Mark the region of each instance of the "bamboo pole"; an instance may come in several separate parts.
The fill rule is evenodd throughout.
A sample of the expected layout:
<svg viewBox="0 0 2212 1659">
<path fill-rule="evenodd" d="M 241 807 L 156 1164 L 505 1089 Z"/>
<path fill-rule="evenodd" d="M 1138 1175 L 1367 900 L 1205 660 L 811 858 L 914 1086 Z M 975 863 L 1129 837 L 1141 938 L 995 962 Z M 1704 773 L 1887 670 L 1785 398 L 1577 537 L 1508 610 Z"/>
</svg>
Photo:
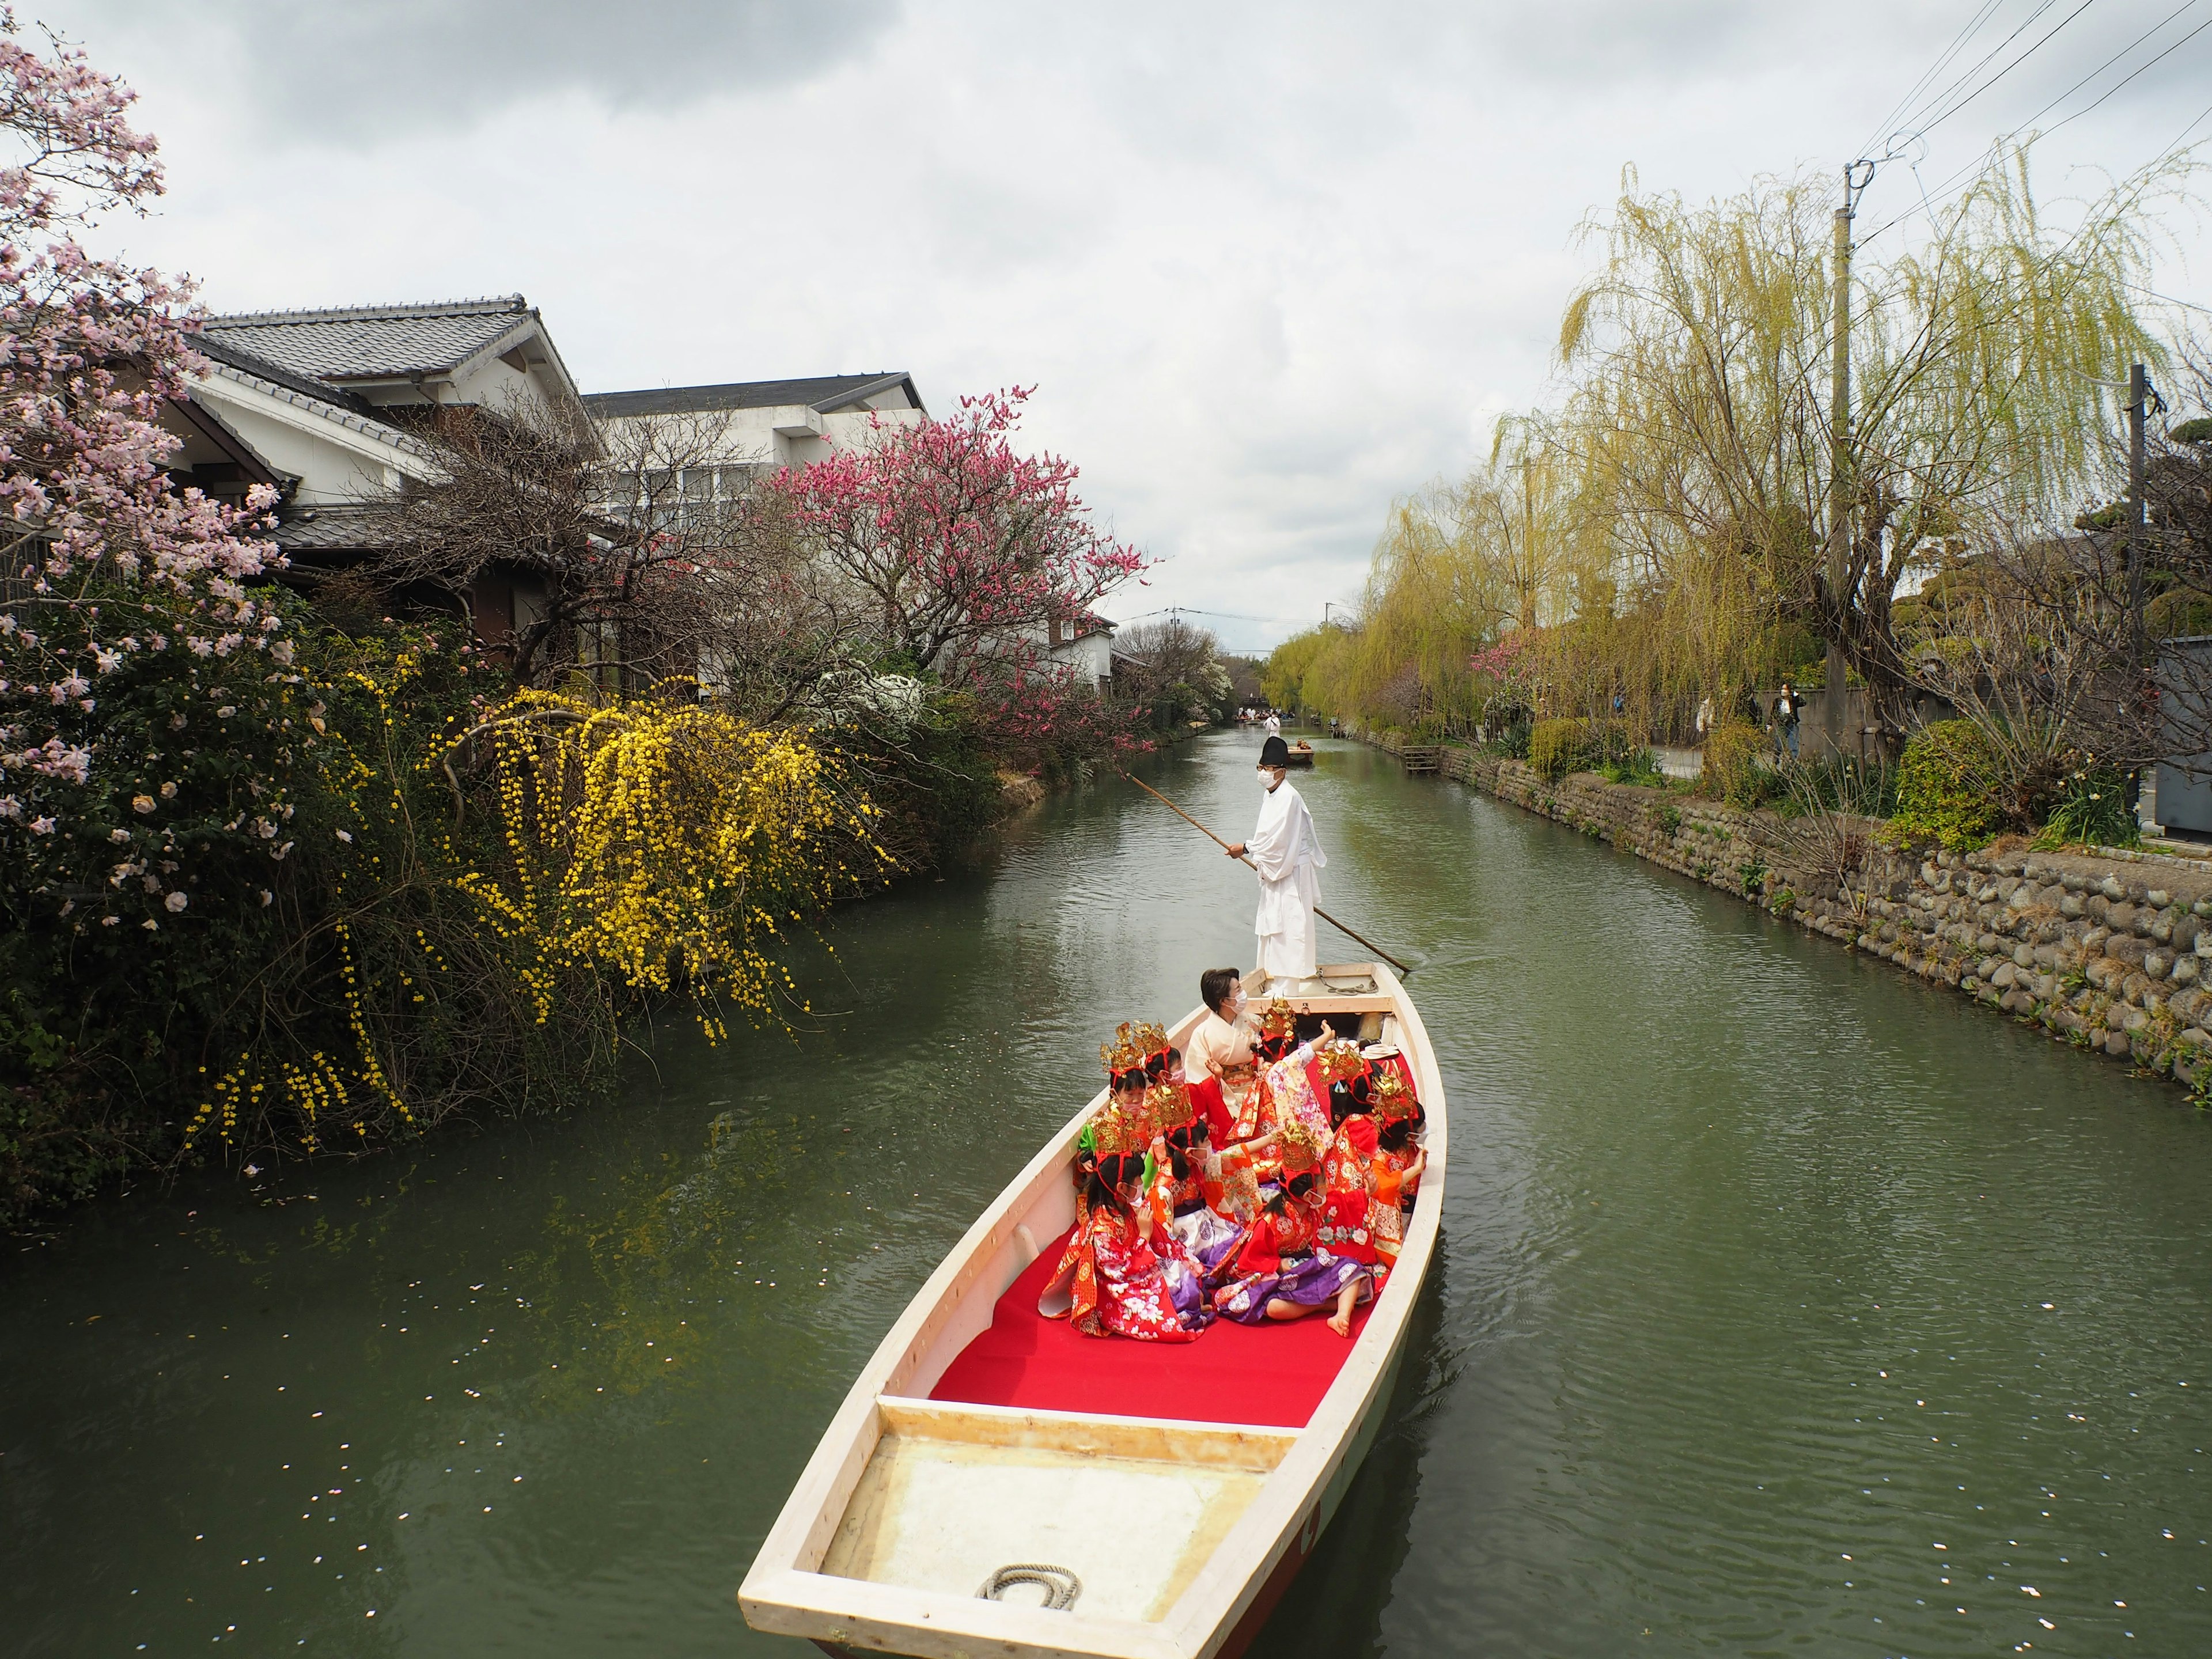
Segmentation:
<svg viewBox="0 0 2212 1659">
<path fill-rule="evenodd" d="M 1316 905 L 1316 915 L 1391 965 L 1401 976 L 1409 976 L 1413 969 Z M 1118 769 L 1125 778 L 1159 800 L 1182 818 L 1226 850 L 1231 845 L 1160 792 L 1123 769 Z M 1249 855 L 1240 855 L 1241 861 L 1254 868 Z"/>
</svg>

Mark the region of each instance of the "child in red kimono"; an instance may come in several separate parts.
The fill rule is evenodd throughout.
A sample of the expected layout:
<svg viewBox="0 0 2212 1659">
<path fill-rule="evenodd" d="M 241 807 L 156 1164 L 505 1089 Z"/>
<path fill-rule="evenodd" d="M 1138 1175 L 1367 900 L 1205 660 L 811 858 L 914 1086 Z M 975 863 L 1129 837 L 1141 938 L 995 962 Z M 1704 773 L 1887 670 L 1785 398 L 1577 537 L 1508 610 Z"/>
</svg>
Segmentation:
<svg viewBox="0 0 2212 1659">
<path fill-rule="evenodd" d="M 1195 1340 L 1211 1317 L 1202 1304 L 1202 1288 L 1187 1270 L 1182 1297 L 1154 1243 L 1156 1222 L 1146 1194 L 1146 1149 L 1153 1130 L 1146 1106 L 1146 1034 L 1123 1024 L 1118 1043 L 1101 1047 L 1110 1079 L 1109 1098 L 1085 1131 L 1089 1146 L 1078 1146 L 1078 1224 L 1059 1264 L 1039 1298 L 1038 1311 L 1045 1318 L 1068 1317 L 1079 1332 L 1093 1336 L 1118 1334 L 1151 1341 Z M 1171 1261 L 1183 1257 L 1180 1245 L 1163 1235 L 1160 1244 Z"/>
<path fill-rule="evenodd" d="M 1287 1128 L 1283 1143 L 1285 1184 L 1270 1198 L 1249 1227 L 1228 1270 L 1232 1277 L 1215 1295 L 1215 1308 L 1224 1316 L 1243 1324 L 1292 1322 L 1334 1302 L 1328 1327 L 1340 1335 L 1350 1336 L 1352 1309 L 1372 1295 L 1371 1282 L 1360 1263 L 1335 1256 L 1318 1244 L 1323 1200 L 1318 1146 L 1299 1128 Z"/>
<path fill-rule="evenodd" d="M 1413 1212 L 1419 1181 L 1425 1167 L 1425 1152 L 1418 1141 L 1425 1123 L 1425 1112 L 1399 1070 L 1378 1069 L 1375 1088 L 1375 1115 L 1378 1124 L 1374 1194 L 1369 1214 L 1377 1253 L 1378 1285 L 1395 1264 L 1402 1242 L 1405 1223 Z"/>
<path fill-rule="evenodd" d="M 1182 1248 L 1201 1282 L 1214 1274 L 1239 1240 L 1243 1224 L 1222 1208 L 1229 1200 L 1221 1154 L 1211 1147 L 1211 1126 L 1187 1091 L 1177 1099 L 1171 1090 L 1155 1090 L 1148 1098 L 1158 1104 L 1154 1119 L 1163 1130 L 1152 1148 L 1157 1170 L 1150 1196 L 1157 1225 Z"/>
<path fill-rule="evenodd" d="M 1324 1200 L 1317 1242 L 1332 1255 L 1360 1263 L 1371 1274 L 1378 1259 L 1376 1235 L 1370 1215 L 1376 1202 L 1378 1127 L 1370 1113 L 1374 1102 L 1373 1086 L 1363 1066 L 1358 1073 L 1335 1076 L 1328 1085 L 1328 1106 L 1334 1134 L 1322 1165 Z M 1335 1069 L 1342 1074 L 1346 1063 L 1338 1059 Z"/>
</svg>

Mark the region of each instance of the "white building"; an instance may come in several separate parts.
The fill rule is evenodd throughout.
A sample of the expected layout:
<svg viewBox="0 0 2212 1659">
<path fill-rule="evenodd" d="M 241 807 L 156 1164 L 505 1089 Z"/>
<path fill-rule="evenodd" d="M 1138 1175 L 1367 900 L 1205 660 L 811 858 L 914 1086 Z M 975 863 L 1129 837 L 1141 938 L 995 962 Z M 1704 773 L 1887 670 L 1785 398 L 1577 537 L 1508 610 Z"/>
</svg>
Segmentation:
<svg viewBox="0 0 2212 1659">
<path fill-rule="evenodd" d="M 614 434 L 613 448 L 623 450 L 619 434 L 625 423 L 675 420 L 692 422 L 701 445 L 716 459 L 714 468 L 688 468 L 682 486 L 685 500 L 732 499 L 761 475 L 821 459 L 837 450 L 863 446 L 881 425 L 918 425 L 928 415 L 909 374 L 903 372 L 879 373 L 593 393 L 582 399 L 588 414 Z"/>
</svg>

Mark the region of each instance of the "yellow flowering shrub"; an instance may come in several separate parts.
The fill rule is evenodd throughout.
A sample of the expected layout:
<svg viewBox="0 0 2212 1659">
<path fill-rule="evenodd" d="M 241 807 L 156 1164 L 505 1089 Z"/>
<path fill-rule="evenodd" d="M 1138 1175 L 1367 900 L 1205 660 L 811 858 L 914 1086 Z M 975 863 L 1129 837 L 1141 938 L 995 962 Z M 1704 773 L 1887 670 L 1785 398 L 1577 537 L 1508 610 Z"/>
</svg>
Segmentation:
<svg viewBox="0 0 2212 1659">
<path fill-rule="evenodd" d="M 617 1018 L 641 997 L 687 996 L 710 1037 L 720 1038 L 732 1004 L 757 1021 L 804 1010 L 784 957 L 793 931 L 834 899 L 884 880 L 896 861 L 881 846 L 878 809 L 847 785 L 845 758 L 797 732 L 757 729 L 696 702 L 612 702 L 527 690 L 489 704 L 473 688 L 489 665 L 409 634 L 382 644 L 364 641 L 313 666 L 301 808 L 270 846 L 268 909 L 284 943 L 235 988 L 245 1018 L 212 1039 L 194 1104 L 180 1124 L 180 1151 L 355 1148 L 416 1133 L 453 1115 L 514 1115 L 611 1079 Z"/>
<path fill-rule="evenodd" d="M 871 835 L 875 808 L 842 790 L 834 759 L 799 732 L 750 727 L 726 713 L 692 702 L 600 704 L 559 693 L 525 690 L 489 715 L 469 740 L 489 746 L 509 863 L 504 871 L 472 870 L 458 878 L 495 927 L 532 945 L 546 985 L 561 971 L 586 967 L 609 972 L 631 991 L 691 995 L 710 1036 L 720 1035 L 719 1004 L 766 1016 L 796 990 L 779 953 L 789 927 L 842 895 L 884 879 L 892 862 Z"/>
</svg>

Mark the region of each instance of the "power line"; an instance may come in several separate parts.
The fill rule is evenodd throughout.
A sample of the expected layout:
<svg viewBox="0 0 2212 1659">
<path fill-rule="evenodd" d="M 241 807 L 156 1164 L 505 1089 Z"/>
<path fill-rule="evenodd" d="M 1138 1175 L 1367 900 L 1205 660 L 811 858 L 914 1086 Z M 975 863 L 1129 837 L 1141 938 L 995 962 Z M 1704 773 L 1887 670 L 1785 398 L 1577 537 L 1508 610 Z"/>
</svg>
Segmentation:
<svg viewBox="0 0 2212 1659">
<path fill-rule="evenodd" d="M 1885 139 L 1895 131 L 1903 112 L 1937 75 L 1941 74 L 1964 46 L 2002 3 L 2004 0 L 1985 0 L 1980 10 L 1975 13 L 1948 46 L 1880 121 L 1874 131 L 1858 147 L 1862 153 L 1872 150 L 1877 140 Z"/>
<path fill-rule="evenodd" d="M 1960 111 L 2013 72 L 2093 3 L 2094 0 L 2082 0 L 2046 33 L 1965 96 L 1952 99 L 1958 88 L 1968 81 L 2031 25 L 2053 3 L 2053 0 L 2042 0 L 2024 21 L 1978 64 L 1905 125 L 1923 135 Z"/>
<path fill-rule="evenodd" d="M 2121 80 L 2087 106 L 2057 123 L 2048 131 L 2054 132 L 2075 119 L 2092 112 L 2131 81 L 2148 70 L 2212 25 L 2212 19 L 2208 19 Z M 2189 0 L 2193 6 L 2197 0 Z"/>
<path fill-rule="evenodd" d="M 2126 57 L 2162 30 L 2177 17 L 2198 3 L 2198 0 L 2185 0 L 2185 3 L 2137 36 L 2102 64 L 2003 137 L 2012 137 L 2072 96 L 2116 63 Z M 1918 209 L 1909 207 L 1863 237 L 1860 240 L 1870 241 L 1913 216 L 1916 211 L 1925 210 L 1932 222 L 1936 211 L 1936 203 L 1948 198 L 1961 183 L 1983 172 L 1988 166 L 1996 149 L 1993 146 L 1978 155 L 1975 160 L 1948 177 L 1936 189 L 1932 197 L 1924 190 Z M 2090 104 L 2068 116 L 2038 137 L 2046 137 L 2075 119 L 2088 113 L 2133 80 L 2154 66 L 2212 25 L 2212 20 L 2208 20 L 2172 43 L 2109 88 Z M 2184 137 L 2204 118 L 2201 115 L 2154 159 L 2161 159 L 2179 147 L 2180 137 Z M 2091 0 L 2083 0 L 2083 5 L 2089 3 Z"/>
</svg>

